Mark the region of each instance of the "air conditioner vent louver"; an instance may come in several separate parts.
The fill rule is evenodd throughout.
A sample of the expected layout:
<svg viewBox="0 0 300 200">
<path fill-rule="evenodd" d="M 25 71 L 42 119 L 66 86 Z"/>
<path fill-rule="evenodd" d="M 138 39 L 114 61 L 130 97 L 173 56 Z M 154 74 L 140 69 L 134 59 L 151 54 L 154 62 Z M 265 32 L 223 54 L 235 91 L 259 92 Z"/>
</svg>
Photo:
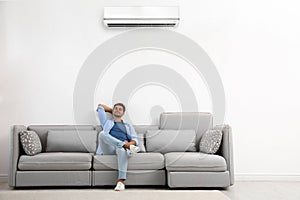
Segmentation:
<svg viewBox="0 0 300 200">
<path fill-rule="evenodd" d="M 147 23 L 143 24 L 132 24 L 126 23 L 128 24 L 107 24 L 108 27 L 174 27 L 176 24 L 175 23 L 171 24 L 145 24 Z"/>
<path fill-rule="evenodd" d="M 104 7 L 104 24 L 108 27 L 112 28 L 117 27 L 177 27 L 180 19 L 179 16 L 179 11 L 178 7 Z"/>
</svg>

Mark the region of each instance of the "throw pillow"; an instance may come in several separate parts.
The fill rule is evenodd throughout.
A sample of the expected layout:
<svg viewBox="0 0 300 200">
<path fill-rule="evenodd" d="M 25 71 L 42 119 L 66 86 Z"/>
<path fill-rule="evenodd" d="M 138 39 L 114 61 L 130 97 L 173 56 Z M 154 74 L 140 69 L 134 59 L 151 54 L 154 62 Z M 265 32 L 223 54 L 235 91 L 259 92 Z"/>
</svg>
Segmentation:
<svg viewBox="0 0 300 200">
<path fill-rule="evenodd" d="M 222 131 L 220 130 L 207 130 L 202 137 L 200 141 L 200 143 L 199 148 L 200 152 L 208 153 L 209 154 L 213 154 L 217 152 L 220 146 L 222 138 Z"/>
<path fill-rule="evenodd" d="M 167 130 L 147 130 L 146 137 L 146 143 L 147 151 L 158 152 L 162 153 L 175 152 L 196 151 L 195 143 L 196 137 L 196 135 L 195 130 L 169 130 L 165 129 Z"/>
<path fill-rule="evenodd" d="M 20 141 L 24 150 L 24 152 L 28 155 L 35 155 L 41 152 L 42 151 L 42 147 L 41 142 L 39 137 L 35 131 L 31 131 L 26 130 L 19 132 L 20 137 Z"/>
</svg>

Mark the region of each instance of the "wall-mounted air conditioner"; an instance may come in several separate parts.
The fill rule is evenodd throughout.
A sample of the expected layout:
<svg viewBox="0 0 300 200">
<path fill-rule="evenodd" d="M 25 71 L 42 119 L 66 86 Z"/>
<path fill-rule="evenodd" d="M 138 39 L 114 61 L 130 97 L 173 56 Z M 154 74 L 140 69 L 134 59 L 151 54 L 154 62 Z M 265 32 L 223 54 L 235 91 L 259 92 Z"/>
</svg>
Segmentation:
<svg viewBox="0 0 300 200">
<path fill-rule="evenodd" d="M 104 7 L 104 22 L 105 26 L 110 27 L 176 27 L 178 24 L 180 19 L 179 14 L 179 7 L 171 6 L 173 7 L 141 7 L 138 6 L 134 7 Z"/>
</svg>

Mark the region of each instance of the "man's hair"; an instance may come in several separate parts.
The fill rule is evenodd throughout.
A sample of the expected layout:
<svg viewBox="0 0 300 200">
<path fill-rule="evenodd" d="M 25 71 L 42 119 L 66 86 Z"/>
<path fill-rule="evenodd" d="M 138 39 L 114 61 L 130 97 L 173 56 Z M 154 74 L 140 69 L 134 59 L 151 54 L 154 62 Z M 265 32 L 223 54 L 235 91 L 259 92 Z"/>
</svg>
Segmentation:
<svg viewBox="0 0 300 200">
<path fill-rule="evenodd" d="M 118 103 L 114 104 L 113 108 L 116 108 L 114 107 L 118 105 L 123 107 L 123 111 L 124 113 L 126 109 L 124 104 L 122 103 Z"/>
</svg>

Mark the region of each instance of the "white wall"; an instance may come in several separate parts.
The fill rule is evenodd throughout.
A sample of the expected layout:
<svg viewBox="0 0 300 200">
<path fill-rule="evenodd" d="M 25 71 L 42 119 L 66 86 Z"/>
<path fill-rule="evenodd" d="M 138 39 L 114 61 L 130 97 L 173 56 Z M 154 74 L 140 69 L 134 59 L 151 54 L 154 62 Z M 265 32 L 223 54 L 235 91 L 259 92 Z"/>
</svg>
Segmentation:
<svg viewBox="0 0 300 200">
<path fill-rule="evenodd" d="M 121 1 L 52 1 L 32 1 L 0 2 L 0 173 L 0 177 L 5 178 L 8 172 L 8 150 L 9 126 L 16 124 L 74 124 L 72 110 L 74 84 L 81 66 L 90 53 L 104 41 L 124 31 L 125 30 L 106 30 L 101 24 L 101 18 L 104 6 L 115 5 L 179 5 L 182 20 L 176 31 L 189 37 L 199 44 L 213 60 L 222 78 L 226 96 L 226 122 L 232 126 L 234 137 L 234 158 L 236 175 L 240 179 L 282 179 L 291 180 L 300 179 L 300 152 L 297 147 L 300 139 L 299 117 L 300 109 L 299 79 L 300 67 L 299 55 L 300 49 L 299 2 L 291 0 L 283 1 L 273 0 L 201 1 L 126 1 L 126 4 Z M 200 110 L 211 110 L 211 104 L 204 88 L 197 94 L 199 99 L 203 95 Z M 170 110 L 176 110 L 179 105 L 166 94 L 166 98 L 170 98 Z M 141 103 L 143 93 L 139 93 L 133 103 Z M 148 123 L 150 119 L 142 118 L 138 123 Z M 109 104 L 110 100 L 104 97 L 103 102 Z M 145 105 L 146 110 L 150 108 L 151 103 Z M 155 95 L 155 87 L 150 90 Z M 136 63 L 143 62 L 137 58 Z M 191 87 L 197 88 L 198 84 Z"/>
</svg>

